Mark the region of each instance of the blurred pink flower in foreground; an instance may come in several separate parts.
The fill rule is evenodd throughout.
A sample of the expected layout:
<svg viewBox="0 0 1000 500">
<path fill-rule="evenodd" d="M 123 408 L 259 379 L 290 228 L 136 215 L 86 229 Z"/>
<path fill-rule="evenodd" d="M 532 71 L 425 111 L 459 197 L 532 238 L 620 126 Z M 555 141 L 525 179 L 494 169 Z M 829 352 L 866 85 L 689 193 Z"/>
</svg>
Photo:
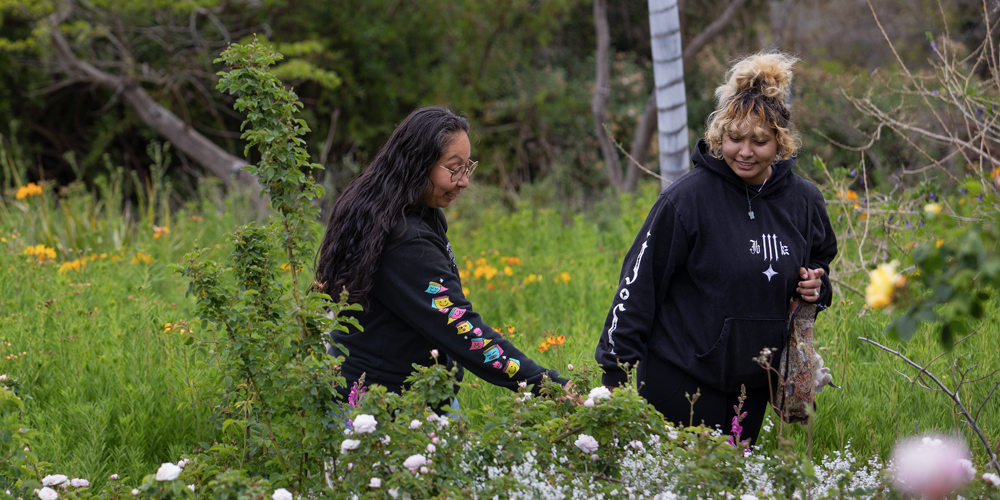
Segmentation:
<svg viewBox="0 0 1000 500">
<path fill-rule="evenodd" d="M 929 499 L 942 499 L 975 477 L 976 471 L 969 459 L 969 452 L 965 444 L 954 438 L 939 436 L 924 436 L 903 441 L 898 444 L 892 455 L 892 478 L 897 487 L 905 493 L 922 496 Z"/>
</svg>

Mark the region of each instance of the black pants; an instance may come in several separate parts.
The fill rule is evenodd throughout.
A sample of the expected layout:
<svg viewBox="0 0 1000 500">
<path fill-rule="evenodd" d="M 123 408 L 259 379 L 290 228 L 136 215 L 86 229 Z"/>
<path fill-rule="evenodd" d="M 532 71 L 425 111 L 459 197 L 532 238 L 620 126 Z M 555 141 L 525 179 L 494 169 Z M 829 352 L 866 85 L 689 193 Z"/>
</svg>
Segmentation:
<svg viewBox="0 0 1000 500">
<path fill-rule="evenodd" d="M 709 427 L 719 427 L 726 435 L 731 434 L 732 420 L 735 415 L 734 407 L 738 404 L 739 392 L 728 393 L 711 388 L 693 378 L 676 365 L 650 354 L 637 366 L 637 378 L 639 394 L 664 415 L 667 420 L 677 425 L 687 426 L 691 420 L 691 405 L 685 397 L 685 392 L 692 396 L 700 390 L 700 396 L 694 404 L 693 425 L 703 424 Z M 743 428 L 740 440 L 748 440 L 751 445 L 756 442 L 768 405 L 770 393 L 767 387 L 746 390 L 747 396 L 742 409 L 748 414 L 740 424 Z"/>
</svg>

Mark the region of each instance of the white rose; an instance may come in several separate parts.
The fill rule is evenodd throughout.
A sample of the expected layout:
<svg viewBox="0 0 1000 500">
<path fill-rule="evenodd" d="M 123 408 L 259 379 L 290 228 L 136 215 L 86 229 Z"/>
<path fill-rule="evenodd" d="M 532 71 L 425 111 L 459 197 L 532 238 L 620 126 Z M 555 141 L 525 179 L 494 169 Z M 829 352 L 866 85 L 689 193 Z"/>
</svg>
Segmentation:
<svg viewBox="0 0 1000 500">
<path fill-rule="evenodd" d="M 449 419 L 447 418 L 440 418 L 438 421 L 438 427 L 442 429 L 449 426 Z"/>
<path fill-rule="evenodd" d="M 677 495 L 672 492 L 662 492 L 653 497 L 653 500 L 677 500 Z"/>
<path fill-rule="evenodd" d="M 353 422 L 353 428 L 355 432 L 361 434 L 374 432 L 378 423 L 372 415 L 363 414 L 356 417 Z"/>
<path fill-rule="evenodd" d="M 591 436 L 584 434 L 580 434 L 578 438 L 574 443 L 574 445 L 581 449 L 585 453 L 592 453 L 598 449 L 599 444 L 595 438 Z"/>
<path fill-rule="evenodd" d="M 41 500 L 56 500 L 59 496 L 57 492 L 51 488 L 47 487 L 43 487 L 42 489 L 38 491 L 38 495 Z"/>
<path fill-rule="evenodd" d="M 596 400 L 602 399 L 606 399 L 611 397 L 611 391 L 607 387 L 603 386 L 599 386 L 592 389 L 589 394 L 589 398 Z"/>
<path fill-rule="evenodd" d="M 426 464 L 426 459 L 422 454 L 417 454 L 409 457 L 403 462 L 404 467 L 408 468 L 411 472 L 415 472 L 419 467 Z"/>
<path fill-rule="evenodd" d="M 380 440 L 383 445 L 389 445 L 391 441 L 391 439 L 389 435 L 385 435 L 384 438 L 383 438 Z"/>
<path fill-rule="evenodd" d="M 167 462 L 162 464 L 156 473 L 155 478 L 158 481 L 171 481 L 177 479 L 182 469 L 175 464 Z"/>
<path fill-rule="evenodd" d="M 79 478 L 73 478 L 71 481 L 71 485 L 75 487 L 88 487 L 90 483 L 89 482 L 88 480 Z"/>
<path fill-rule="evenodd" d="M 177 463 L 177 466 L 183 469 L 189 462 L 189 460 L 185 459 L 181 460 Z"/>
<path fill-rule="evenodd" d="M 372 477 L 370 480 L 369 486 L 373 488 L 377 488 L 381 487 L 381 480 L 380 478 Z"/>
<path fill-rule="evenodd" d="M 630 446 L 637 450 L 643 450 L 644 446 L 642 442 L 638 440 L 634 440 L 629 443 Z"/>
<path fill-rule="evenodd" d="M 415 419 L 411 421 L 409 425 L 409 429 L 414 430 L 420 428 L 422 424 L 422 422 L 416 419 Z"/>
<path fill-rule="evenodd" d="M 439 418 L 437 415 L 432 413 L 426 417 L 426 420 L 429 422 L 433 422 L 438 420 Z"/>
<path fill-rule="evenodd" d="M 42 480 L 42 484 L 46 486 L 56 486 L 65 483 L 68 479 L 67 475 L 58 474 L 54 475 L 49 475 L 45 476 Z"/>
<path fill-rule="evenodd" d="M 190 489 L 193 493 L 195 490 L 195 485 L 193 484 L 190 484 L 186 486 Z"/>
<path fill-rule="evenodd" d="M 759 498 L 754 495 L 750 494 L 744 494 L 740 496 L 740 500 L 759 500 L 757 499 Z"/>
<path fill-rule="evenodd" d="M 584 406 L 588 408 L 591 408 L 595 406 L 595 404 L 594 399 L 590 398 L 589 398 L 584 402 Z"/>
<path fill-rule="evenodd" d="M 425 466 L 424 466 L 420 468 L 420 473 L 425 475 L 429 473 L 429 469 Z"/>
<path fill-rule="evenodd" d="M 434 444 L 433 443 L 429 443 L 426 448 L 426 449 L 428 453 L 432 453 L 436 452 L 436 448 Z"/>
<path fill-rule="evenodd" d="M 360 440 L 345 439 L 341 444 L 341 454 L 345 453 L 346 451 L 355 450 L 360 446 Z"/>
<path fill-rule="evenodd" d="M 439 355 L 439 351 L 437 349 L 433 349 L 429 352 L 431 352 L 431 356 L 436 359 Z"/>
<path fill-rule="evenodd" d="M 992 483 L 996 487 L 1000 488 L 1000 478 L 997 474 L 989 473 L 984 473 L 981 477 L 982 480 Z"/>
<path fill-rule="evenodd" d="M 131 490 L 131 494 L 134 496 L 136 496 L 141 492 L 137 489 L 135 488 Z"/>
<path fill-rule="evenodd" d="M 293 500 L 293 496 L 288 490 L 283 488 L 278 488 L 280 489 L 276 489 L 272 495 L 272 500 Z"/>
<path fill-rule="evenodd" d="M 672 431 L 668 432 L 668 438 L 672 440 L 676 440 L 679 436 L 679 433 L 676 431 Z"/>
</svg>

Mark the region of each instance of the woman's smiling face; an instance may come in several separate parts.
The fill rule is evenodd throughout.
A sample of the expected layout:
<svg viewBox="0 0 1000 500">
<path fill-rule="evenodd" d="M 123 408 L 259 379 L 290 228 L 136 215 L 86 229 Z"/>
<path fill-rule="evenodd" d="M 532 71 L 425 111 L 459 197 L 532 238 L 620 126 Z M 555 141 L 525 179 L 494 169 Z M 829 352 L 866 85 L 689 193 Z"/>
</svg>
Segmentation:
<svg viewBox="0 0 1000 500">
<path fill-rule="evenodd" d="M 452 171 L 463 169 L 470 163 L 471 145 L 468 135 L 462 131 L 453 133 L 442 155 L 431 168 L 429 174 L 431 185 L 425 199 L 427 207 L 434 208 L 442 208 L 448 206 L 470 183 L 469 177 L 463 174 L 456 181 L 452 180 Z"/>
<path fill-rule="evenodd" d="M 743 130 L 731 130 L 723 134 L 722 143 L 722 156 L 730 168 L 746 183 L 752 185 L 758 185 L 763 183 L 771 173 L 769 168 L 774 161 L 777 155 L 778 144 L 773 129 L 760 127 L 757 122 Z"/>
</svg>

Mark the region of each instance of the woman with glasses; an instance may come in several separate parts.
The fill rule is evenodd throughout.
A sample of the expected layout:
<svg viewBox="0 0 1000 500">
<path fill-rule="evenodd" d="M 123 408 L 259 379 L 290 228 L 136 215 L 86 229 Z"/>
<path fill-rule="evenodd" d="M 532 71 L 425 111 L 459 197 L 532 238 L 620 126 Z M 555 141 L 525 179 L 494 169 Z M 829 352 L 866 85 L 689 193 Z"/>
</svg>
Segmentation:
<svg viewBox="0 0 1000 500">
<path fill-rule="evenodd" d="M 348 354 L 341 370 L 349 387 L 363 376 L 365 384 L 377 383 L 398 394 L 404 387 L 414 364 L 427 366 L 437 362 L 460 365 L 490 383 L 516 390 L 519 381 L 534 385 L 537 391 L 544 376 L 563 383 L 557 372 L 539 366 L 485 323 L 463 294 L 458 268 L 447 235 L 447 222 L 441 209 L 451 204 L 469 184 L 477 163 L 470 158 L 469 122 L 446 109 L 432 106 L 413 111 L 396 129 L 368 167 L 345 190 L 336 202 L 318 255 L 317 280 L 323 292 L 337 298 L 345 288 L 351 302 L 363 305 L 363 311 L 354 313 L 363 331 L 350 327 L 348 332 L 332 331 L 332 342 L 346 348 Z"/>
</svg>

